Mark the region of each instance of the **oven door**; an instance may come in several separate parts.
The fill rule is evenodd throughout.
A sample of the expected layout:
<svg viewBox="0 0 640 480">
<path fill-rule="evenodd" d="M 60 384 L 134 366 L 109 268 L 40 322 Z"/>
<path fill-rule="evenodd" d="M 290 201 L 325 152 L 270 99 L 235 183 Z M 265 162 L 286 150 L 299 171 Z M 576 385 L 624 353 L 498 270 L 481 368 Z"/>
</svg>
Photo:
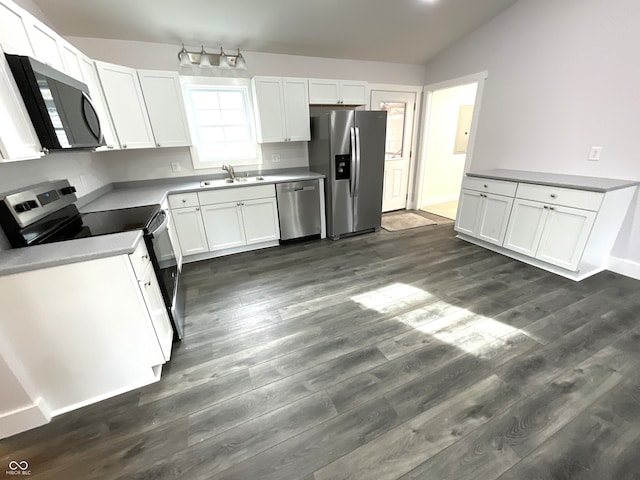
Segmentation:
<svg viewBox="0 0 640 480">
<path fill-rule="evenodd" d="M 177 256 L 170 238 L 169 230 L 170 214 L 165 210 L 160 210 L 150 222 L 146 237 L 149 250 L 153 250 L 152 260 L 168 312 L 174 325 L 175 334 L 178 339 L 183 338 L 183 319 L 181 295 L 180 273 Z"/>
</svg>

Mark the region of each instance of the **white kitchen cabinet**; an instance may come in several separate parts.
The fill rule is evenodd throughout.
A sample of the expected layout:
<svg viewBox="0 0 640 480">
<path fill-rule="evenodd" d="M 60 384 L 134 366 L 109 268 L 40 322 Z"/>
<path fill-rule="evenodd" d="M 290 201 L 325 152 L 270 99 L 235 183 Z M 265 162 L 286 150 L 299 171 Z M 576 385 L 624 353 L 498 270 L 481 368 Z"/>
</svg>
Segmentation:
<svg viewBox="0 0 640 480">
<path fill-rule="evenodd" d="M 138 249 L 131 255 L 125 254 L 0 276 L 0 302 L 3 306 L 7 322 L 0 322 L 0 354 L 3 358 L 19 356 L 20 365 L 37 395 L 45 401 L 52 417 L 157 381 L 166 359 L 159 339 L 159 335 L 166 346 L 167 330 L 171 326 L 165 309 L 162 313 L 156 300 L 144 293 L 140 280 L 159 288 L 150 263 L 146 275 L 139 280 L 130 257 L 147 252 L 141 239 Z M 9 351 L 4 348 L 4 344 L 12 346 Z"/>
<path fill-rule="evenodd" d="M 313 105 L 324 105 L 322 104 L 335 105 L 341 104 L 348 105 L 363 105 L 367 104 L 367 82 L 324 79 L 309 79 L 309 103 Z"/>
<path fill-rule="evenodd" d="M 97 151 L 120 149 L 120 145 L 116 136 L 115 131 L 98 76 L 94 61 L 82 54 L 78 59 L 84 82 L 88 87 L 91 99 L 99 119 L 106 146 L 97 148 Z"/>
<path fill-rule="evenodd" d="M 516 199 L 514 204 L 513 213 L 504 244 L 505 247 L 548 263 L 570 270 L 576 270 L 588 240 L 591 229 L 595 221 L 596 213 L 592 211 L 543 203 L 521 199 Z"/>
<path fill-rule="evenodd" d="M 71 44 L 63 40 L 59 41 L 59 46 L 65 67 L 65 72 L 70 76 L 81 82 L 86 83 L 81 65 L 81 58 L 85 56 Z"/>
<path fill-rule="evenodd" d="M 247 245 L 257 244 L 265 242 L 278 240 L 280 236 L 277 203 L 275 198 L 266 198 L 243 201 L 241 205 L 245 235 Z"/>
<path fill-rule="evenodd" d="M 203 211 L 203 218 L 210 251 L 222 250 L 271 242 L 277 242 L 280 236 L 274 185 L 262 185 L 260 186 L 220 190 L 208 192 L 201 192 L 199 196 Z"/>
<path fill-rule="evenodd" d="M 169 361 L 171 356 L 171 351 L 173 340 L 173 330 L 168 315 L 166 307 L 154 270 L 153 265 L 149 263 L 143 276 L 139 280 L 139 286 L 153 326 L 161 351 L 165 361 Z"/>
<path fill-rule="evenodd" d="M 152 148 L 156 145 L 136 70 L 127 67 L 96 61 L 96 67 L 107 105 L 121 148 L 125 149 L 144 148 Z"/>
<path fill-rule="evenodd" d="M 137 71 L 146 107 L 157 147 L 166 147 L 189 146 L 191 142 L 179 80 L 179 75 L 175 72 L 144 70 Z"/>
<path fill-rule="evenodd" d="M 604 270 L 637 188 L 637 183 L 630 181 L 581 177 L 533 172 L 504 171 L 507 181 L 481 176 L 468 176 L 464 178 L 455 228 L 461 238 L 484 247 L 566 277 L 578 281 Z M 500 242 L 502 223 L 500 219 L 505 212 L 508 220 L 504 240 Z M 523 181 L 513 181 L 521 177 Z"/>
<path fill-rule="evenodd" d="M 502 245 L 504 239 L 513 202 L 513 197 L 473 190 L 469 188 L 462 188 L 455 227 L 457 231 L 496 245 Z M 495 191 L 503 192 L 506 188 L 515 190 L 515 185 L 508 185 L 492 184 L 482 188 L 488 192 Z M 467 184 L 471 188 L 476 186 Z"/>
<path fill-rule="evenodd" d="M 26 25 L 29 21 L 30 15 L 10 1 L 5 2 L 0 2 L 0 45 L 5 53 L 33 56 L 33 50 L 27 32 Z"/>
<path fill-rule="evenodd" d="M 246 241 L 243 218 L 241 209 L 240 202 L 233 202 L 210 205 L 206 205 L 202 207 L 202 211 L 204 226 L 207 235 L 209 251 L 222 250 L 246 245 Z"/>
<path fill-rule="evenodd" d="M 187 256 L 209 251 L 208 250 L 207 238 L 199 205 L 185 208 L 172 208 L 171 212 L 174 222 L 179 242 L 183 256 Z"/>
<path fill-rule="evenodd" d="M 308 82 L 303 78 L 255 77 L 252 82 L 257 119 L 257 134 L 259 143 L 287 142 L 292 141 L 310 141 Z"/>
<path fill-rule="evenodd" d="M 0 161 L 5 162 L 38 158 L 43 155 L 41 147 L 34 129 L 1 48 L 0 50 Z"/>
<path fill-rule="evenodd" d="M 57 33 L 41 22 L 33 17 L 29 17 L 29 19 L 25 18 L 26 29 L 33 49 L 34 56 L 37 60 L 50 66 L 60 71 L 67 73 L 63 59 L 59 43 L 62 39 Z"/>
</svg>

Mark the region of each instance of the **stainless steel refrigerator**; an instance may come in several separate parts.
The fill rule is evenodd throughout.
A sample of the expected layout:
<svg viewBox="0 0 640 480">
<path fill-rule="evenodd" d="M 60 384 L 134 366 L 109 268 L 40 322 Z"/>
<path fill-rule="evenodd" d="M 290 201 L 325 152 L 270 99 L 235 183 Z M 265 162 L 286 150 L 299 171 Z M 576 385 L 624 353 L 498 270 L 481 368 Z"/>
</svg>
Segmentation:
<svg viewBox="0 0 640 480">
<path fill-rule="evenodd" d="M 310 169 L 326 176 L 325 187 L 325 194 L 327 221 L 327 235 L 334 240 L 346 235 L 379 229 L 381 225 L 387 111 L 337 110 L 311 118 L 311 140 L 308 145 Z"/>
</svg>

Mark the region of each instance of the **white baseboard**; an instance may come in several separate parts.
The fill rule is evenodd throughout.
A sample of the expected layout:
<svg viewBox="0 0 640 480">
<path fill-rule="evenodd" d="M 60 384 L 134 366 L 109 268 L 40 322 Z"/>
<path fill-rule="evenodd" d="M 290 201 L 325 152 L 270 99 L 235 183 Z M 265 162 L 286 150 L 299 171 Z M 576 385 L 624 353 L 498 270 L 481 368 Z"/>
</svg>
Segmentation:
<svg viewBox="0 0 640 480">
<path fill-rule="evenodd" d="M 0 439 L 5 438 L 48 423 L 51 419 L 51 412 L 44 400 L 40 399 L 37 402 L 24 408 L 6 413 L 0 416 Z"/>
<path fill-rule="evenodd" d="M 422 199 L 422 205 L 421 207 L 454 201 L 457 201 L 459 198 L 459 193 L 454 195 L 447 195 L 435 196 L 427 197 Z"/>
<path fill-rule="evenodd" d="M 640 263 L 634 262 L 630 260 L 618 258 L 619 257 L 609 257 L 608 266 L 608 270 L 626 276 L 636 279 L 640 280 Z"/>
</svg>

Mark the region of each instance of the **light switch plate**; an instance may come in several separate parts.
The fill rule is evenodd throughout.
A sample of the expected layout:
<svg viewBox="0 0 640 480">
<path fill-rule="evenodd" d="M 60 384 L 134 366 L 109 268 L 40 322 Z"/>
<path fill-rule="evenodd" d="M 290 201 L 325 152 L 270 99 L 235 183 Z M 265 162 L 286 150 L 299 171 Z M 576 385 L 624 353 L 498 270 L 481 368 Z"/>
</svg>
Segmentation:
<svg viewBox="0 0 640 480">
<path fill-rule="evenodd" d="M 595 147 L 591 147 L 591 148 L 588 159 L 590 161 L 598 161 L 600 160 L 603 147 L 601 146 L 593 146 Z"/>
<path fill-rule="evenodd" d="M 271 156 L 271 162 L 273 163 L 277 163 L 281 161 L 281 157 L 279 153 L 273 153 Z"/>
<path fill-rule="evenodd" d="M 177 173 L 181 171 L 181 166 L 179 162 L 172 162 L 170 163 L 172 172 Z"/>
</svg>

